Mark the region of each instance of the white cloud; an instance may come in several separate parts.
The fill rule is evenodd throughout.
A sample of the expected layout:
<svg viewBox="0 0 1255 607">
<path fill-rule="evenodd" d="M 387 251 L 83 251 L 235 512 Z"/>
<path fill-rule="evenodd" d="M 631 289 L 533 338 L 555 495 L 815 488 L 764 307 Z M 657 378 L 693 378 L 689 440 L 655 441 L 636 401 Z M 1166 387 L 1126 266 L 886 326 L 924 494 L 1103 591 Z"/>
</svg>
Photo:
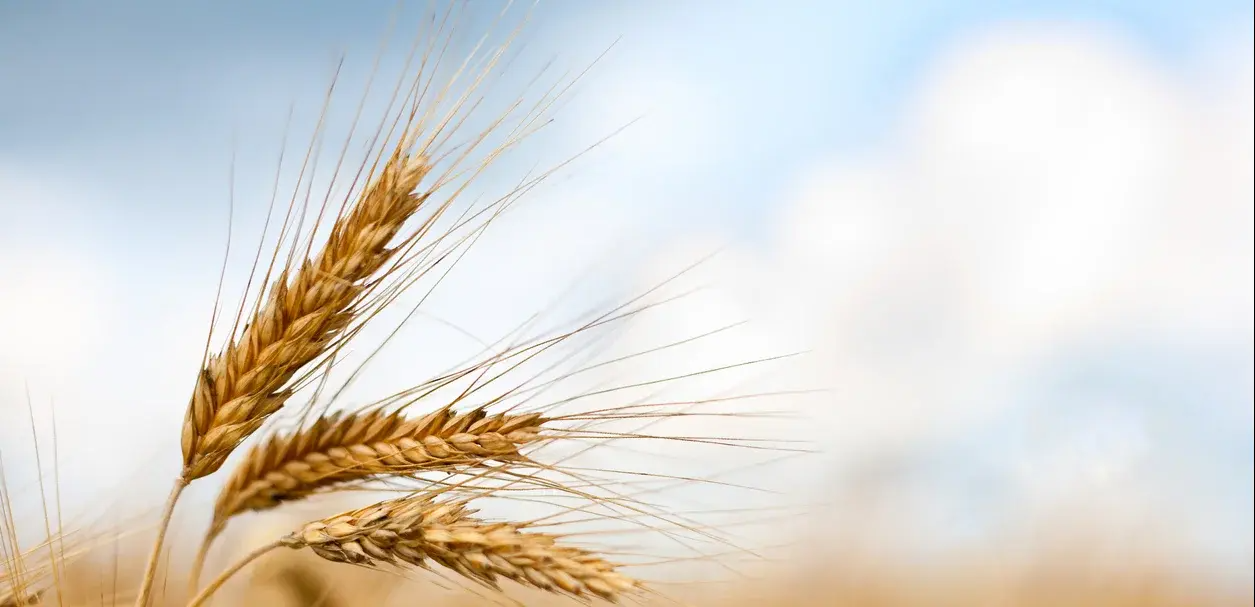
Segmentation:
<svg viewBox="0 0 1255 607">
<path fill-rule="evenodd" d="M 677 339 L 716 322 L 730 309 L 754 319 L 756 329 L 735 340 L 719 340 L 685 358 L 686 366 L 760 354 L 769 347 L 800 344 L 813 350 L 786 381 L 832 391 L 788 402 L 810 418 L 793 430 L 836 455 L 779 471 L 793 479 L 825 478 L 815 465 L 872 463 L 886 453 L 919 448 L 978 427 L 1023 396 L 1007 392 L 1009 384 L 1067 350 L 1119 339 L 1241 346 L 1252 338 L 1251 77 L 1244 59 L 1232 62 L 1219 80 L 1197 82 L 1169 74 L 1103 31 L 1013 23 L 964 41 L 934 67 L 904 119 L 896 144 L 884 157 L 830 161 L 801 174 L 778 211 L 773 243 L 766 252 L 735 251 L 709 271 L 720 278 L 721 289 L 651 327 Z M 1143 424 L 1152 413 L 1134 403 L 1134 412 L 1066 431 L 1026 457 L 1020 498 L 1050 514 L 1062 513 L 1061 499 L 1081 508 L 1097 486 L 1114 486 L 1109 513 L 1160 514 L 1146 498 L 1164 480 L 1133 464 L 1148 456 Z M 673 268 L 696 256 L 682 244 L 659 257 Z M 898 537 L 909 545 L 921 537 Z"/>
</svg>

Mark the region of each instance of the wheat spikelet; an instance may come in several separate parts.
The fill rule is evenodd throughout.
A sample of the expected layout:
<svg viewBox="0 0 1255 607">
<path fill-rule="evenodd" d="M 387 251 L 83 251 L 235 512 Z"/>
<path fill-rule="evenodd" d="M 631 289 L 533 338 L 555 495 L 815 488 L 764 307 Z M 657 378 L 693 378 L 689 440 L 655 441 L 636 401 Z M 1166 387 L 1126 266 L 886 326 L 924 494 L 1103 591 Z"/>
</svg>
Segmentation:
<svg viewBox="0 0 1255 607">
<path fill-rule="evenodd" d="M 291 392 L 290 382 L 300 370 L 336 345 L 359 312 L 356 308 L 376 275 L 397 252 L 388 246 L 408 219 L 416 213 L 428 196 L 414 192 L 430 168 L 425 158 L 396 154 L 385 164 L 378 178 L 371 183 L 349 213 L 337 219 L 321 252 L 312 260 L 305 261 L 294 273 L 286 267 L 273 282 L 269 296 L 242 332 L 220 355 L 211 357 L 201 371 L 185 419 L 182 435 L 185 482 L 216 472 L 234 448 L 283 405 Z"/>
<path fill-rule="evenodd" d="M 281 544 L 294 549 L 309 548 L 317 555 L 330 561 L 366 565 L 405 563 L 425 568 L 429 560 L 495 589 L 499 578 L 506 578 L 526 586 L 579 597 L 594 596 L 613 601 L 639 588 L 639 582 L 618 572 L 615 565 L 592 553 L 578 548 L 560 545 L 556 536 L 540 533 L 524 533 L 522 525 L 502 522 L 492 523 L 471 518 L 473 512 L 460 502 L 439 503 L 418 496 L 381 503 L 312 523 L 282 539 Z"/>
<path fill-rule="evenodd" d="M 431 470 L 451 470 L 475 466 L 490 461 L 515 461 L 521 458 L 518 448 L 538 439 L 545 419 L 539 414 L 489 415 L 481 408 L 459 414 L 446 407 L 417 418 L 406 418 L 402 412 L 387 413 L 382 411 L 323 416 L 308 428 L 286 435 L 276 435 L 252 448 L 223 488 L 216 502 L 211 533 L 221 528 L 229 518 L 245 511 L 271 509 L 286 501 L 299 500 L 319 490 L 340 484 L 382 475 L 402 475 Z"/>
</svg>

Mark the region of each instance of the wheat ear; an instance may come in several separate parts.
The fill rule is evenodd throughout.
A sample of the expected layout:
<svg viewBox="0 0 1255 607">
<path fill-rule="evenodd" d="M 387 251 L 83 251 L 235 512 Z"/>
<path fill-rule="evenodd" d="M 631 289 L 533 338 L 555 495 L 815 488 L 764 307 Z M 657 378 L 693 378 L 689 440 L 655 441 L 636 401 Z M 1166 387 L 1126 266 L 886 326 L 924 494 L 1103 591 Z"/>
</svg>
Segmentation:
<svg viewBox="0 0 1255 607">
<path fill-rule="evenodd" d="M 375 411 L 343 415 L 333 414 L 320 418 L 308 428 L 286 435 L 278 434 L 252 448 L 222 489 L 216 501 L 213 520 L 194 562 L 190 583 L 193 591 L 213 540 L 223 531 L 229 518 L 246 511 L 266 510 L 337 485 L 382 476 L 407 475 L 427 471 L 453 471 L 477 466 L 490 461 L 516 461 L 522 458 L 519 448 L 538 439 L 545 419 L 538 413 L 512 415 L 502 414 L 489 415 L 481 408 L 457 414 L 448 406 L 418 418 L 406 418 L 402 412 Z"/>
<path fill-rule="evenodd" d="M 474 512 L 461 502 L 439 503 L 423 498 L 404 498 L 381 503 L 309 524 L 281 540 L 282 547 L 307 548 L 329 561 L 373 566 L 379 563 L 406 563 L 426 568 L 428 560 L 496 589 L 498 578 L 507 578 L 526 586 L 579 597 L 597 596 L 611 601 L 638 588 L 640 583 L 618 572 L 613 564 L 583 549 L 557 544 L 557 537 L 542 533 L 522 533 L 523 524 L 489 523 L 470 517 Z"/>
<path fill-rule="evenodd" d="M 330 561 L 366 565 L 405 563 L 426 569 L 429 560 L 495 589 L 499 578 L 506 578 L 530 587 L 581 597 L 593 596 L 612 601 L 639 588 L 639 582 L 618 572 L 615 565 L 586 550 L 559 544 L 556 536 L 540 533 L 525 533 L 521 524 L 485 522 L 471 517 L 474 513 L 462 502 L 438 503 L 422 497 L 411 497 L 384 502 L 312 523 L 282 539 L 281 544 L 293 549 L 308 548 L 321 557 Z"/>
<path fill-rule="evenodd" d="M 292 392 L 293 377 L 315 360 L 335 348 L 347 335 L 363 299 L 399 248 L 389 247 L 405 222 L 418 211 L 428 196 L 415 191 L 431 167 L 425 156 L 411 156 L 399 151 L 386 162 L 376 179 L 369 184 L 349 213 L 337 219 L 322 250 L 311 260 L 306 260 L 298 269 L 284 268 L 274 280 L 264 305 L 260 306 L 242 332 L 219 355 L 210 357 L 198 376 L 182 429 L 183 469 L 167 501 L 135 606 L 147 606 L 165 533 L 178 498 L 187 483 L 215 472 L 237 446 L 283 405 Z"/>
<path fill-rule="evenodd" d="M 435 502 L 421 495 L 383 502 L 311 523 L 273 543 L 258 548 L 220 574 L 189 603 L 187 607 L 200 607 L 232 576 L 257 559 L 279 546 L 295 549 L 308 548 L 325 560 L 367 566 L 403 563 L 427 569 L 429 560 L 472 580 L 498 590 L 498 578 L 507 578 L 525 586 L 581 598 L 596 597 L 612 602 L 642 588 L 640 582 L 618 572 L 617 566 L 586 550 L 560 544 L 557 535 L 524 532 L 525 524 L 485 522 L 474 518 L 464 502 Z"/>
<path fill-rule="evenodd" d="M 267 300 L 240 335 L 220 355 L 211 357 L 200 373 L 183 426 L 182 443 L 186 482 L 215 472 L 234 448 L 284 404 L 291 393 L 291 380 L 301 370 L 334 347 L 360 312 L 357 308 L 375 276 L 393 257 L 398 249 L 389 247 L 404 223 L 418 211 L 427 195 L 414 192 L 431 167 L 423 158 L 394 157 L 386 165 L 349 214 L 335 222 L 323 250 L 290 276 L 286 267 L 275 280 Z"/>
<path fill-rule="evenodd" d="M 246 555 L 208 584 L 187 606 L 200 607 L 227 580 L 257 558 L 280 546 L 296 549 L 308 548 L 325 560 L 367 566 L 406 564 L 428 569 L 428 560 L 496 590 L 501 577 L 529 587 L 579 598 L 597 597 L 612 602 L 641 589 L 640 582 L 618 572 L 616 565 L 591 552 L 576 547 L 561 545 L 556 535 L 524 532 L 526 525 L 502 522 L 487 522 L 473 518 L 465 502 L 436 502 L 419 495 L 376 504 L 308 524 L 299 530 Z"/>
<path fill-rule="evenodd" d="M 460 414 L 446 407 L 417 418 L 407 419 L 402 412 L 387 413 L 380 411 L 323 417 L 306 429 L 287 435 L 276 435 L 253 448 L 226 483 L 216 502 L 213 525 L 221 526 L 231 517 L 248 510 L 267 510 L 288 501 L 301 499 L 317 491 L 336 485 L 382 475 L 402 475 L 434 470 L 448 471 L 472 467 L 492 460 L 507 461 L 520 459 L 519 448 L 538 439 L 545 419 L 539 414 L 489 415 L 480 407 Z"/>
</svg>

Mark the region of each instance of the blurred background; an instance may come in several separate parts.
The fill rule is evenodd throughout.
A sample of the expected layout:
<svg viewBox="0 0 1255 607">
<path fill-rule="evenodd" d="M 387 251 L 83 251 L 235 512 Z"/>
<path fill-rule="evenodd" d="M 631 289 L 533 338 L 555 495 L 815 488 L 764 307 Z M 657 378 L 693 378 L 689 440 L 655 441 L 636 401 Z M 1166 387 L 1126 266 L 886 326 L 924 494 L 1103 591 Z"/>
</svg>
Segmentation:
<svg viewBox="0 0 1255 607">
<path fill-rule="evenodd" d="M 1154 604 L 1158 594 L 1191 597 L 1178 604 L 1251 604 L 1255 494 L 1253 411 L 1255 162 L 1252 4 L 1228 0 L 651 2 L 542 0 L 519 39 L 525 60 L 487 95 L 508 99 L 547 61 L 578 72 L 610 49 L 572 91 L 528 152 L 502 163 L 497 180 L 504 185 L 533 167 L 572 156 L 629 124 L 569 167 L 490 232 L 426 307 L 428 315 L 488 338 L 499 337 L 593 267 L 588 298 L 642 289 L 717 249 L 692 275 L 709 287 L 635 327 L 628 342 L 666 343 L 746 318 L 749 323 L 688 349 L 633 362 L 633 376 L 805 350 L 788 364 L 703 382 L 706 391 L 744 385 L 824 389 L 771 401 L 798 418 L 775 429 L 812 445 L 816 454 L 732 471 L 739 480 L 776 491 L 755 505 L 806 505 L 808 515 L 785 522 L 794 557 L 759 584 L 758 605 L 813 586 L 819 598 L 861 589 L 855 604 L 982 605 L 1115 604 L 1085 597 L 1116 593 L 1128 604 Z M 235 243 L 255 242 L 282 147 L 303 152 L 341 55 L 341 88 L 351 92 L 326 115 L 330 142 L 347 128 L 383 37 L 396 24 L 383 64 L 397 69 L 426 7 L 379 2 L 0 3 L 0 446 L 10 489 L 24 499 L 38 469 L 31 444 L 55 427 L 62 505 L 69 518 L 104 500 L 154 508 L 177 469 L 177 431 L 203 345 L 227 235 L 231 194 Z M 421 379 L 424 369 L 447 366 L 461 334 L 420 318 L 356 388 L 379 395 Z M 466 14 L 469 33 L 491 26 L 503 4 L 471 1 Z M 228 263 L 227 301 L 238 293 L 249 262 L 245 252 Z M 706 431 L 743 436 L 757 426 L 732 423 Z M 1041 588 L 1082 590 L 1050 600 Z M 212 487 L 192 497 L 207 506 Z"/>
</svg>

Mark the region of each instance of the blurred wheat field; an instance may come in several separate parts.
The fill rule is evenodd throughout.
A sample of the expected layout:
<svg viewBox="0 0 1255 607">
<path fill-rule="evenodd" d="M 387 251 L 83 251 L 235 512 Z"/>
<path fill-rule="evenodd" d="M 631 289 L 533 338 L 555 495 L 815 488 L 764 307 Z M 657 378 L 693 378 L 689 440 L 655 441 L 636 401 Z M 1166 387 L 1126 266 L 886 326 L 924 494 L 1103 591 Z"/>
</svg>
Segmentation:
<svg viewBox="0 0 1255 607">
<path fill-rule="evenodd" d="M 794 555 L 754 580 L 739 580 L 710 584 L 667 587 L 669 597 L 643 600 L 644 605 L 764 605 L 905 607 L 983 605 L 1110 607 L 1167 607 L 1201 605 L 1232 606 L 1251 605 L 1252 596 L 1229 594 L 1202 587 L 1174 571 L 1171 565 L 1141 565 L 1124 568 L 1086 566 L 1085 556 L 1059 554 L 1031 564 L 1010 566 L 996 561 L 971 561 L 954 567 L 928 570 L 898 568 L 891 564 L 872 564 L 855 556 L 839 560 Z M 313 605 L 344 606 L 423 604 L 457 606 L 512 604 L 496 597 L 477 596 L 472 592 L 405 581 L 371 572 L 347 571 L 313 559 L 285 555 L 259 564 L 230 597 L 231 604 L 294 607 Z M 100 604 L 95 597 L 112 592 L 111 570 L 80 566 L 73 574 L 80 580 L 70 592 L 71 604 Z M 564 605 L 570 602 L 534 593 L 513 591 L 510 596 L 526 605 Z M 183 605 L 180 600 L 166 599 L 160 605 Z M 140 563 L 129 563 L 125 570 L 137 570 Z"/>
<path fill-rule="evenodd" d="M 58 255 L 16 257 L 0 241 L 0 605 L 641 605 L 1102 606 L 1253 605 L 1241 511 L 1249 434 L 1243 320 L 1249 297 L 1231 280 L 1248 263 L 1244 139 L 1233 150 L 1217 134 L 1237 131 L 1182 100 L 1153 97 L 1166 87 L 1099 42 L 1059 43 L 1031 27 L 956 56 L 908 119 L 915 148 L 873 169 L 818 171 L 792 193 L 768 253 L 707 238 L 702 218 L 686 240 L 632 231 L 634 199 L 662 209 L 657 224 L 709 214 L 710 206 L 668 208 L 666 173 L 729 162 L 715 149 L 758 128 L 720 132 L 717 104 L 697 93 L 696 110 L 659 128 L 618 108 L 667 79 L 667 54 L 630 56 L 643 88 L 598 92 L 597 71 L 616 64 L 612 38 L 571 46 L 593 53 L 559 60 L 528 51 L 554 41 L 538 5 L 435 2 L 349 20 L 304 43 L 305 50 L 334 41 L 341 25 L 380 47 L 355 48 L 289 75 L 301 93 L 280 107 L 230 109 L 248 117 L 223 154 L 188 152 L 188 167 L 147 155 L 151 222 L 121 213 L 102 230 L 118 241 L 151 239 L 128 271 L 154 279 L 57 272 Z M 37 218 L 41 187 L 9 187 L 0 142 L 0 216 Z M 1054 99 L 1056 83 L 1118 81 L 1132 90 Z M 1062 161 L 1037 150 L 1052 141 L 1098 132 L 1098 142 Z M 1143 198 L 1154 219 L 1136 238 L 1115 230 Z M 1065 181 L 1063 165 L 1110 180 L 1092 191 Z M 74 362 L 66 344 L 107 337 L 88 363 Z M 1171 187 L 1128 187 L 1142 173 L 1174 175 Z M 75 316 L 78 306 L 130 308 L 124 316 Z M 1132 474 L 1176 474 L 1192 481 L 1136 484 Z M 982 208 L 996 219 L 966 221 L 945 206 Z M 1194 393 L 1164 380 L 1200 367 Z M 1163 133 L 1149 131 L 1163 116 L 1189 116 Z M 737 72 L 739 80 L 772 82 L 770 70 Z M 730 167 L 726 187 L 758 192 Z M 1216 162 L 1182 160 L 1198 151 L 1218 149 Z M 1181 437 L 1219 446 L 1193 455 Z M 1063 220 L 1060 209 L 1078 209 L 1091 222 Z"/>
</svg>

